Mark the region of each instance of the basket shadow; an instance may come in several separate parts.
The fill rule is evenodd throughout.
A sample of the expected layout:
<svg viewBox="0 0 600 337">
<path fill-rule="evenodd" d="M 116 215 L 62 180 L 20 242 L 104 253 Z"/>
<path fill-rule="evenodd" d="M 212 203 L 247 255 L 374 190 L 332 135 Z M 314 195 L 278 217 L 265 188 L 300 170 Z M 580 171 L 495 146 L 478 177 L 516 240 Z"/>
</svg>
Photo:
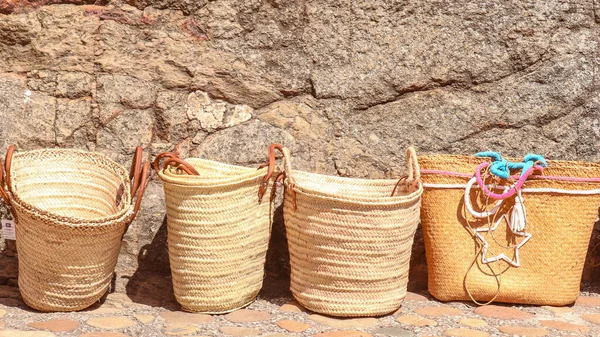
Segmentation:
<svg viewBox="0 0 600 337">
<path fill-rule="evenodd" d="M 259 297 L 268 301 L 280 304 L 287 302 L 293 297 L 289 289 L 290 283 L 290 265 L 288 245 L 287 246 L 286 230 L 284 225 L 283 208 L 283 203 L 275 207 L 269 244 L 266 256 L 265 271 L 265 276 L 262 288 L 259 294 Z"/>
<path fill-rule="evenodd" d="M 180 310 L 180 306 L 176 301 L 173 290 L 167 244 L 167 222 L 165 216 L 161 225 L 151 243 L 143 246 L 140 250 L 138 256 L 138 267 L 134 274 L 129 278 L 126 287 L 126 294 L 133 302 L 154 307 L 161 307 L 171 310 Z"/>
</svg>

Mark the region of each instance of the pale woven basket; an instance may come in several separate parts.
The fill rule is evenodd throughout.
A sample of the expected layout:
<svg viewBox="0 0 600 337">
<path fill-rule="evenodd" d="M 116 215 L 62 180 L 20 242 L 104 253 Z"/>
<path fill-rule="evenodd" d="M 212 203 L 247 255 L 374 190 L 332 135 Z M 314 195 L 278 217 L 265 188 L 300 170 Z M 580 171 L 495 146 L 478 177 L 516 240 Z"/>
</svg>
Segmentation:
<svg viewBox="0 0 600 337">
<path fill-rule="evenodd" d="M 198 158 L 189 158 L 178 163 L 166 162 L 161 169 L 155 165 L 164 187 L 167 213 L 169 258 L 175 297 L 185 311 L 215 314 L 226 313 L 246 306 L 254 301 L 262 287 L 266 254 L 270 236 L 273 207 L 269 200 L 259 201 L 258 195 L 269 168 L 258 169 L 236 166 Z M 270 174 L 266 185 L 271 183 Z"/>
<path fill-rule="evenodd" d="M 466 211 L 464 202 L 465 188 L 478 165 L 485 160 L 469 156 L 446 155 L 419 156 L 424 188 L 421 216 L 428 268 L 428 284 L 430 293 L 441 301 L 473 300 L 481 304 L 493 301 L 524 304 L 560 306 L 573 303 L 579 295 L 582 272 L 592 229 L 597 218 L 600 199 L 600 164 L 569 161 L 548 161 L 549 167 L 543 170 L 543 175 L 528 179 L 522 189 L 523 203 L 526 207 L 526 232 L 531 233 L 531 239 L 519 248 L 520 267 L 512 266 L 502 260 L 489 263 L 482 262 L 482 242 L 475 239 L 473 229 L 482 228 L 498 220 L 498 216 L 488 220 L 474 217 Z M 504 254 L 513 262 L 516 256 L 514 247 L 523 239 L 513 235 L 505 224 L 501 222 L 493 237 L 487 231 L 485 237 L 489 245 L 488 257 Z M 491 209 L 494 201 L 472 190 L 468 199 L 478 213 Z M 497 214 L 508 214 L 514 206 L 514 200 L 506 199 Z M 563 177 L 557 180 L 552 177 Z"/>
<path fill-rule="evenodd" d="M 414 235 L 419 221 L 421 186 L 419 179 L 419 171 L 414 149 L 407 150 L 408 177 L 400 180 L 372 180 L 337 177 L 292 170 L 288 149 L 284 149 L 285 179 L 284 217 L 290 254 L 291 276 L 291 291 L 298 302 L 309 310 L 333 316 L 352 317 L 385 315 L 398 309 L 406 295 L 411 251 Z M 393 193 L 398 183 L 398 193 Z"/>
<path fill-rule="evenodd" d="M 35 150 L 13 154 L 14 147 L 10 147 L 6 159 L 6 191 L 2 190 L 2 196 L 10 208 L 16 223 L 16 244 L 19 262 L 18 287 L 26 304 L 35 309 L 46 312 L 82 310 L 97 302 L 109 289 L 121 244 L 122 236 L 137 213 L 147 181 L 149 165 L 141 162 L 141 148 L 137 148 L 131 172 L 101 154 L 76 150 L 60 149 Z"/>
</svg>

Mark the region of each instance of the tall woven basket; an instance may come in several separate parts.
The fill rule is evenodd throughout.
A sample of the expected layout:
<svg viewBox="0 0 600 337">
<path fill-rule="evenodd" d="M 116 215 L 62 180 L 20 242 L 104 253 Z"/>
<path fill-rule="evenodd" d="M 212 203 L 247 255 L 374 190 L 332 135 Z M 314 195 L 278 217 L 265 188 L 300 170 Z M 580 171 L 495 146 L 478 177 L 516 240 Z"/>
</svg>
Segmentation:
<svg viewBox="0 0 600 337">
<path fill-rule="evenodd" d="M 35 309 L 46 312 L 57 311 L 74 311 L 84 309 L 98 301 L 106 292 L 110 285 L 124 233 L 138 211 L 147 181 L 149 165 L 142 162 L 142 149 L 137 148 L 130 172 L 102 154 L 68 149 L 47 149 L 15 153 L 12 145 L 6 155 L 5 167 L 6 175 L 2 182 L 2 196 L 9 207 L 16 223 L 16 244 L 19 261 L 19 289 L 26 304 Z"/>
<path fill-rule="evenodd" d="M 289 151 L 284 148 L 285 178 L 284 217 L 290 254 L 291 274 L 291 291 L 300 304 L 313 311 L 333 316 L 373 316 L 387 314 L 399 308 L 406 294 L 411 251 L 414 235 L 419 221 L 421 186 L 417 159 L 413 148 L 409 148 L 407 154 L 408 176 L 399 180 L 376 180 L 356 179 L 323 175 L 292 170 Z"/>
<path fill-rule="evenodd" d="M 216 314 L 229 312 L 248 305 L 255 300 L 262 286 L 267 248 L 270 236 L 273 207 L 269 200 L 262 200 L 262 196 L 270 184 L 273 165 L 260 169 L 237 166 L 198 158 L 180 159 L 175 153 L 162 153 L 154 160 L 154 167 L 163 183 L 165 193 L 167 213 L 169 257 L 175 297 L 185 311 Z M 164 157 L 168 158 L 160 168 L 159 161 Z"/>
<path fill-rule="evenodd" d="M 485 195 L 473 176 L 477 169 L 485 160 L 471 156 L 449 155 L 432 155 L 419 158 L 424 189 L 421 215 L 428 267 L 428 284 L 430 293 L 441 301 L 472 300 L 479 304 L 485 304 L 494 301 L 525 304 L 562 306 L 573 303 L 579 294 L 581 277 L 591 232 L 598 215 L 598 208 L 600 201 L 600 164 L 572 161 L 548 161 L 549 167 L 528 177 L 523 186 L 519 189 L 520 203 L 525 206 L 522 215 L 524 230 L 516 233 L 509 227 L 518 201 L 517 196 L 503 200 L 501 204 Z M 495 186 L 498 191 L 512 191 L 516 187 L 511 181 L 500 181 L 490 176 L 481 183 L 491 190 Z M 474 217 L 473 212 L 481 214 Z"/>
</svg>

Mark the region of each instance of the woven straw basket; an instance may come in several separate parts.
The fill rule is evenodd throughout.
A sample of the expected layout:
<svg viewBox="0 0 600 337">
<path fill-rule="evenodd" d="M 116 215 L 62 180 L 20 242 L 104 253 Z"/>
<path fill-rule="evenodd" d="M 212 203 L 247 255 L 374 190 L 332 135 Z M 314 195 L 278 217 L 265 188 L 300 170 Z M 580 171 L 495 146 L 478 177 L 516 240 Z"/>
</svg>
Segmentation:
<svg viewBox="0 0 600 337">
<path fill-rule="evenodd" d="M 109 288 L 120 248 L 122 236 L 137 213 L 147 181 L 148 164 L 142 164 L 141 147 L 136 150 L 131 172 L 101 154 L 69 149 L 49 149 L 15 153 L 12 145 L 7 152 L 5 165 L 6 181 L 2 180 L 2 196 L 9 207 L 16 222 L 16 244 L 19 260 L 19 289 L 26 305 L 41 311 L 72 311 L 85 309 L 100 299 Z"/>
<path fill-rule="evenodd" d="M 407 150 L 408 176 L 400 180 L 376 180 L 356 179 L 322 175 L 292 170 L 289 151 L 284 148 L 285 178 L 284 218 L 290 254 L 291 274 L 291 291 L 300 304 L 313 311 L 333 316 L 370 316 L 387 314 L 398 309 L 406 295 L 411 249 L 415 232 L 419 221 L 419 210 L 422 187 L 420 183 L 418 165 L 414 149 Z M 400 191 L 395 195 L 395 185 Z"/>
<path fill-rule="evenodd" d="M 466 211 L 465 202 L 466 187 L 479 164 L 486 160 L 477 157 L 450 155 L 432 155 L 419 158 L 424 189 L 421 215 L 428 267 L 429 292 L 441 301 L 472 300 L 479 304 L 494 301 L 525 304 L 562 306 L 573 303 L 579 294 L 581 277 L 592 228 L 597 218 L 600 199 L 600 164 L 569 161 L 548 161 L 549 166 L 540 174 L 529 176 L 521 190 L 523 203 L 526 207 L 526 231 L 532 237 L 516 250 L 525 238 L 510 232 L 507 219 L 502 219 L 502 214 L 509 216 L 514 208 L 516 198 L 506 199 L 495 214 L 485 218 L 477 218 Z M 468 191 L 468 201 L 477 212 L 489 211 L 496 202 L 482 194 L 476 183 L 474 188 Z M 485 230 L 479 234 L 488 242 L 488 252 L 483 252 L 483 242 L 474 237 L 476 229 Z M 504 254 L 507 259 L 483 263 L 483 258 L 491 259 Z M 495 181 L 505 185 L 509 183 L 488 178 L 484 183 L 489 186 Z M 494 231 L 486 231 L 498 221 L 499 225 Z M 509 265 L 508 261 L 520 261 L 520 266 Z"/>
<path fill-rule="evenodd" d="M 267 248 L 270 236 L 273 207 L 270 201 L 260 202 L 256 196 L 270 184 L 269 168 L 258 169 L 231 165 L 198 158 L 179 159 L 174 153 L 163 153 L 156 158 L 154 167 L 163 182 L 166 199 L 169 255 L 174 291 L 177 300 L 186 311 L 216 314 L 234 311 L 253 302 L 262 286 Z M 169 157 L 160 169 L 158 162 L 163 157 Z"/>
</svg>

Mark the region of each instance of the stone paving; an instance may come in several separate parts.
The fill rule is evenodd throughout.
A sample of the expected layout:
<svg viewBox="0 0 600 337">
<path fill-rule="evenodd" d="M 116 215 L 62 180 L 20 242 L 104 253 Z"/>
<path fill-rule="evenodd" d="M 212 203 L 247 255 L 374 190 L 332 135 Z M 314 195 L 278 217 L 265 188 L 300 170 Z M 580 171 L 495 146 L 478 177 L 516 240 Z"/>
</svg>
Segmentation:
<svg viewBox="0 0 600 337">
<path fill-rule="evenodd" d="M 113 337 L 196 336 L 259 336 L 268 337 L 301 336 L 327 337 L 430 336 L 480 337 L 493 336 L 600 336 L 600 295 L 596 289 L 586 289 L 574 305 L 565 307 L 545 307 L 510 305 L 492 305 L 479 307 L 467 302 L 441 303 L 433 299 L 426 293 L 409 293 L 401 309 L 385 317 L 344 319 L 332 318 L 306 311 L 294 301 L 287 290 L 264 291 L 256 302 L 247 308 L 225 315 L 206 315 L 181 312 L 172 300 L 162 301 L 162 305 L 154 306 L 134 301 L 125 293 L 111 293 L 100 303 L 85 311 L 73 313 L 40 313 L 28 309 L 21 300 L 17 288 L 8 286 L 0 286 L 0 337 Z M 146 297 L 172 298 L 167 294 L 146 293 Z"/>
</svg>

